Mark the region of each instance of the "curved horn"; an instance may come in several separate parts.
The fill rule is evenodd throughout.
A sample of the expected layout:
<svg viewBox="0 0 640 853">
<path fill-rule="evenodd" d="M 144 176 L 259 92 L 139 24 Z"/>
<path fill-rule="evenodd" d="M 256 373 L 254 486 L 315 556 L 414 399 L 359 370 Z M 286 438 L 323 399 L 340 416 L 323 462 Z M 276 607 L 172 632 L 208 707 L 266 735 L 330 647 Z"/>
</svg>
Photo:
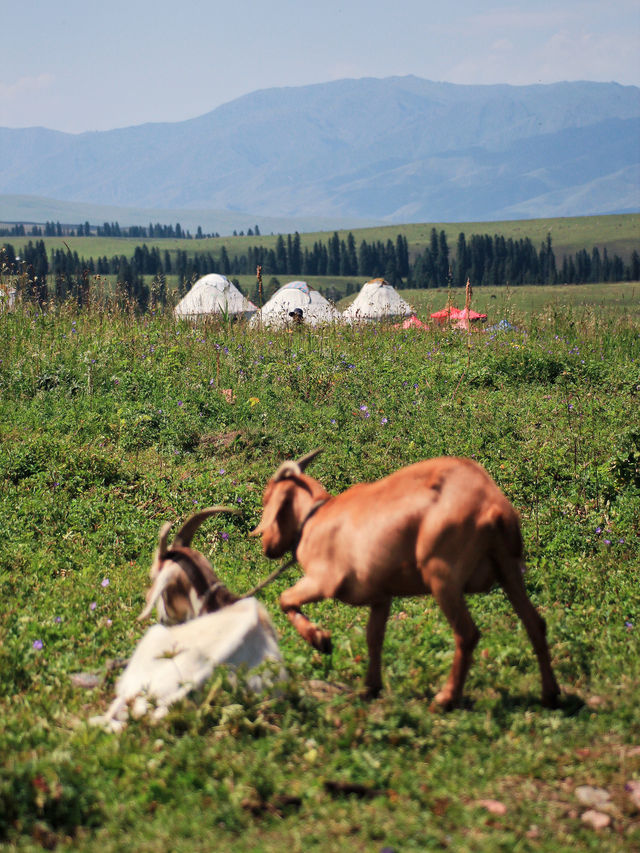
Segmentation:
<svg viewBox="0 0 640 853">
<path fill-rule="evenodd" d="M 304 471 L 308 464 L 318 455 L 322 452 L 323 448 L 318 448 L 313 450 L 299 458 L 296 463 L 299 467 L 301 471 Z"/>
<path fill-rule="evenodd" d="M 282 463 L 271 479 L 274 483 L 284 479 L 301 474 L 307 466 L 318 454 L 322 452 L 322 448 L 318 448 L 300 457 L 297 461 L 288 460 Z"/>
<path fill-rule="evenodd" d="M 173 541 L 172 547 L 189 547 L 192 539 L 199 526 L 209 517 L 221 513 L 226 512 L 239 515 L 239 510 L 233 507 L 223 506 L 213 506 L 205 509 L 199 512 L 194 514 L 187 519 L 178 531 Z"/>
<path fill-rule="evenodd" d="M 302 470 L 299 464 L 295 461 L 287 460 L 280 465 L 271 479 L 274 482 L 278 482 L 284 479 L 301 474 Z"/>
<path fill-rule="evenodd" d="M 161 528 L 159 534 L 159 542 L 158 547 L 157 554 L 161 559 L 166 555 L 167 551 L 167 540 L 169 532 L 172 526 L 172 522 L 166 522 Z"/>
</svg>

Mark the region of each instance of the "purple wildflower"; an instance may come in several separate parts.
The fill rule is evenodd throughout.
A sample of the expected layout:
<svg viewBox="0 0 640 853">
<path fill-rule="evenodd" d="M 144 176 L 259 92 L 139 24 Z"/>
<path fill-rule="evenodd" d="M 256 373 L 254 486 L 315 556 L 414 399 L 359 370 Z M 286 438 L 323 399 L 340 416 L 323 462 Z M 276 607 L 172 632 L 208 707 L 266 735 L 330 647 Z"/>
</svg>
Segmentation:
<svg viewBox="0 0 640 853">
<path fill-rule="evenodd" d="M 32 647 L 36 650 L 40 650 L 43 648 L 43 644 L 42 640 L 38 639 L 33 642 Z"/>
<path fill-rule="evenodd" d="M 56 616 L 54 621 L 57 623 L 61 623 L 62 621 L 62 617 L 60 616 Z"/>
<path fill-rule="evenodd" d="M 226 532 L 221 532 L 220 536 L 223 541 L 228 541 L 229 537 L 229 534 Z"/>
<path fill-rule="evenodd" d="M 108 577 L 105 577 L 101 582 L 101 586 L 104 588 L 106 588 L 109 584 L 110 582 Z"/>
<path fill-rule="evenodd" d="M 383 417 L 380 423 L 383 425 L 388 423 L 388 419 L 387 417 Z"/>
<path fill-rule="evenodd" d="M 98 604 L 94 601 L 93 603 L 92 601 L 89 607 L 90 610 L 93 611 L 96 609 L 97 605 Z"/>
</svg>

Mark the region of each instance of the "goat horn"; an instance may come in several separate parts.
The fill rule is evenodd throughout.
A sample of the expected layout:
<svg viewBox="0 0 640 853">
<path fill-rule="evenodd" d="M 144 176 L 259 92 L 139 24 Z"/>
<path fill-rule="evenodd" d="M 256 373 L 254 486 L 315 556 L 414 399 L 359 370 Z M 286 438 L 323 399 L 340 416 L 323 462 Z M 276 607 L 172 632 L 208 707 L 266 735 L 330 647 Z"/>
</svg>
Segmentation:
<svg viewBox="0 0 640 853">
<path fill-rule="evenodd" d="M 189 517 L 177 532 L 173 542 L 173 547 L 189 547 L 192 539 L 199 526 L 209 517 L 221 513 L 226 512 L 239 515 L 239 510 L 233 507 L 223 506 L 213 506 L 205 509 Z"/>
<path fill-rule="evenodd" d="M 281 464 L 271 479 L 274 483 L 292 476 L 300 475 L 311 461 L 322 451 L 321 447 L 304 455 L 295 461 L 286 461 Z"/>
<path fill-rule="evenodd" d="M 298 465 L 301 471 L 304 471 L 308 464 L 318 455 L 322 452 L 323 448 L 318 448 L 312 451 L 311 451 L 298 459 L 296 464 Z"/>
<path fill-rule="evenodd" d="M 289 460 L 287 460 L 280 465 L 271 479 L 274 482 L 278 482 L 284 479 L 301 474 L 302 470 L 297 462 Z"/>
<path fill-rule="evenodd" d="M 162 558 L 166 555 L 167 551 L 167 540 L 169 532 L 172 526 L 171 522 L 166 522 L 161 528 L 159 534 L 158 556 Z"/>
</svg>

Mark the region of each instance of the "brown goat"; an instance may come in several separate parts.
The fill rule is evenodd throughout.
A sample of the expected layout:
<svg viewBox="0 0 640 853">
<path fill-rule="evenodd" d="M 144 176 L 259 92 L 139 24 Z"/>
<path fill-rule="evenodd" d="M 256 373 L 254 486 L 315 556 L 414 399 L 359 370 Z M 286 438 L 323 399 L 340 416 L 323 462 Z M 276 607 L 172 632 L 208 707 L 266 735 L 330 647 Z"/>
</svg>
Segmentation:
<svg viewBox="0 0 640 853">
<path fill-rule="evenodd" d="M 176 534 L 171 547 L 166 546 L 171 523 L 165 523 L 160 531 L 158 547 L 154 555 L 150 572 L 152 584 L 147 593 L 147 605 L 138 618 L 142 620 L 150 615 L 155 604 L 160 622 L 169 623 L 183 622 L 202 614 L 213 612 L 236 601 L 240 598 L 230 592 L 218 578 L 209 562 L 201 553 L 190 547 L 193 536 L 204 520 L 213 515 L 223 512 L 239 513 L 235 508 L 218 506 L 205 509 L 189 517 Z"/>
<path fill-rule="evenodd" d="M 556 705 L 559 690 L 550 662 L 545 623 L 528 598 L 523 579 L 523 547 L 518 514 L 485 470 L 471 459 L 448 457 L 436 458 L 410 465 L 377 482 L 355 485 L 334 498 L 303 470 L 320 451 L 314 451 L 296 462 L 284 462 L 265 487 L 262 519 L 251 535 L 261 536 L 265 556 L 275 559 L 292 550 L 305 575 L 279 598 L 282 609 L 303 638 L 319 651 L 331 652 L 331 634 L 312 624 L 299 608 L 306 603 L 332 598 L 351 605 L 371 607 L 366 635 L 369 659 L 365 682 L 368 696 L 376 696 L 381 688 L 381 651 L 392 597 L 433 594 L 454 632 L 456 650 L 448 682 L 435 696 L 436 705 L 446 708 L 458 705 L 479 633 L 467 607 L 464 594 L 487 591 L 496 583 L 501 585 L 525 627 L 537 656 L 542 680 L 542 700 L 547 707 Z"/>
</svg>

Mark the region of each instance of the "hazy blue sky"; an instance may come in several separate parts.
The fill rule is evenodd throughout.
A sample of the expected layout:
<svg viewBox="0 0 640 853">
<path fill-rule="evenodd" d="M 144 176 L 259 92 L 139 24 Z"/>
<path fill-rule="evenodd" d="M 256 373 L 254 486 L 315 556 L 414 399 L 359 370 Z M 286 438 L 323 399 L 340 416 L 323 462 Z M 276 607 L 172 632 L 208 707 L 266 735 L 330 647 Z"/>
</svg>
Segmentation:
<svg viewBox="0 0 640 853">
<path fill-rule="evenodd" d="M 568 80 L 589 80 L 640 85 L 640 3 L 636 0 L 464 0 L 451 4 L 443 0 L 325 0 L 317 4 L 298 0 L 272 0 L 268 2 L 192 0 L 59 0 L 2 0 L 0 6 L 3 37 L 0 71 L 0 127 L 43 126 L 71 132 L 108 129 L 154 121 L 177 121 L 201 115 L 232 99 L 258 89 L 324 82 L 349 77 L 407 75 L 457 83 L 547 83 Z"/>
</svg>

